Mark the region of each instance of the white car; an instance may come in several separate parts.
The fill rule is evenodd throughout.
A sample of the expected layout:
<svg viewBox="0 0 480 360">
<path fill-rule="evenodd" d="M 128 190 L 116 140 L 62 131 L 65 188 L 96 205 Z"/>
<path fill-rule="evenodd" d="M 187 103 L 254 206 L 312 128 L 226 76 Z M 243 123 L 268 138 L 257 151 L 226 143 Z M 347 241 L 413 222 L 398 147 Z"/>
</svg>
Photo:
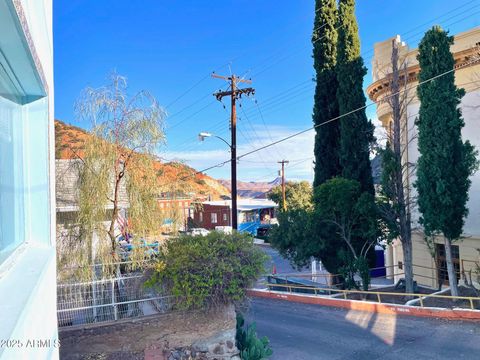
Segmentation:
<svg viewBox="0 0 480 360">
<path fill-rule="evenodd" d="M 205 236 L 209 234 L 210 232 L 209 230 L 202 228 L 192 228 L 188 233 L 191 235 L 196 236 L 200 235 L 201 236 Z"/>
<path fill-rule="evenodd" d="M 215 229 L 216 231 L 221 232 L 227 234 L 232 234 L 232 227 L 230 226 L 216 226 Z"/>
</svg>

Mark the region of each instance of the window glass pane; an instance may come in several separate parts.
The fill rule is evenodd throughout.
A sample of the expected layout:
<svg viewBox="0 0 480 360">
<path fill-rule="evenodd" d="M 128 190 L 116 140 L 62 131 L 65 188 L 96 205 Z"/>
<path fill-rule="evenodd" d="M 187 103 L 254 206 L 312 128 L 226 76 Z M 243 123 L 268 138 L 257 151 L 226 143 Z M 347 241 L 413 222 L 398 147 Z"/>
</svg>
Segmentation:
<svg viewBox="0 0 480 360">
<path fill-rule="evenodd" d="M 48 167 L 48 98 L 44 98 L 25 105 L 16 104 L 0 96 L 0 262 L 10 254 L 18 245 L 27 240 L 31 242 L 41 242 L 45 244 L 50 244 L 50 219 L 49 196 Z"/>
<path fill-rule="evenodd" d="M 41 242 L 45 244 L 50 244 L 50 221 L 48 167 L 48 98 L 44 98 L 24 106 L 24 121 L 26 125 L 24 131 L 24 151 L 25 173 L 25 191 L 26 237 L 30 241 Z"/>
<path fill-rule="evenodd" d="M 12 250 L 22 242 L 25 236 L 24 184 L 23 149 L 23 141 L 22 137 L 24 124 L 22 118 L 22 106 L 0 97 L 0 261 Z"/>
</svg>

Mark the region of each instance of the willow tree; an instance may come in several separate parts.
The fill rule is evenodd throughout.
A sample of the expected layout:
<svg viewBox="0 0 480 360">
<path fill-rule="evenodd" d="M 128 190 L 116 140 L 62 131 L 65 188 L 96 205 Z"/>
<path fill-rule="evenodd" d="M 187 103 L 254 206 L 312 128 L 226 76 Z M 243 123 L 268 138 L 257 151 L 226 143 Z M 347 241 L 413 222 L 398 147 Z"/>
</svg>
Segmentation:
<svg viewBox="0 0 480 360">
<path fill-rule="evenodd" d="M 142 91 L 131 97 L 127 96 L 127 80 L 123 77 L 113 74 L 108 85 L 100 88 L 87 88 L 82 93 L 76 104 L 76 110 L 81 118 L 91 123 L 91 136 L 86 137 L 84 151 L 78 154 L 79 173 L 78 196 L 79 208 L 77 222 L 87 255 L 82 257 L 90 263 L 112 263 L 120 260 L 118 242 L 120 234 L 129 234 L 133 249 L 129 255 L 129 260 L 136 261 L 142 259 L 147 255 L 142 243 L 157 234 L 162 223 L 160 210 L 158 204 L 158 182 L 154 155 L 158 147 L 164 140 L 163 122 L 164 112 L 155 99 L 147 91 Z"/>
<path fill-rule="evenodd" d="M 469 141 L 463 141 L 461 131 L 464 126 L 464 122 L 459 104 L 465 93 L 464 89 L 458 89 L 455 84 L 454 59 L 450 49 L 454 39 L 439 27 L 434 27 L 425 34 L 421 41 L 417 58 L 420 66 L 418 96 L 421 104 L 417 121 L 418 131 L 418 146 L 420 154 L 417 167 L 417 180 L 415 184 L 418 192 L 418 205 L 421 216 L 419 220 L 427 236 L 443 235 L 444 239 L 447 269 L 452 295 L 458 296 L 458 286 L 452 256 L 452 242 L 459 240 L 463 232 L 464 220 L 468 214 L 467 201 L 471 182 L 470 177 L 477 168 L 476 151 Z"/>
</svg>

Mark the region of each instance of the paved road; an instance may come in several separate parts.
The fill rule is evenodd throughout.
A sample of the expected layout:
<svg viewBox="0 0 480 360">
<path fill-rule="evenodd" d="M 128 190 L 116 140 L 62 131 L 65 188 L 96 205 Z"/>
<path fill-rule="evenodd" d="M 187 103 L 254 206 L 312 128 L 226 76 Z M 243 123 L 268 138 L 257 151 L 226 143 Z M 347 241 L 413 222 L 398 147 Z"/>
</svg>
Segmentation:
<svg viewBox="0 0 480 360">
<path fill-rule="evenodd" d="M 253 299 L 246 318 L 257 323 L 257 331 L 260 336 L 266 335 L 269 339 L 274 353 L 271 360 L 305 360 L 326 359 L 330 360 L 345 359 L 351 360 L 364 359 L 391 359 L 400 360 L 413 359 L 418 360 L 429 359 L 433 360 L 446 359 L 480 359 L 480 323 L 452 321 L 367 313 L 312 305 L 299 304 L 280 300 Z"/>
<path fill-rule="evenodd" d="M 275 265 L 277 273 L 294 273 L 298 272 L 305 273 L 311 273 L 310 266 L 305 267 L 301 269 L 297 269 L 292 266 L 289 261 L 281 256 L 278 251 L 271 247 L 267 245 L 259 246 L 259 248 L 266 253 L 270 257 L 265 266 L 269 273 L 272 271 L 273 265 Z"/>
</svg>

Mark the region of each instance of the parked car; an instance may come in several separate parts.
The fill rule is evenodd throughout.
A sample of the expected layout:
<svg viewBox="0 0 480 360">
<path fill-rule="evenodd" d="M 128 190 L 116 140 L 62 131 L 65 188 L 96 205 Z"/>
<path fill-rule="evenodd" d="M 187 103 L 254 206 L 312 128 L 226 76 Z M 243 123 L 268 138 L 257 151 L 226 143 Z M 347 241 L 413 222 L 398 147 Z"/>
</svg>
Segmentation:
<svg viewBox="0 0 480 360">
<path fill-rule="evenodd" d="M 257 230 L 257 237 L 264 239 L 267 238 L 270 227 L 259 227 Z"/>
<path fill-rule="evenodd" d="M 216 226 L 215 229 L 217 231 L 222 232 L 226 234 L 232 234 L 232 227 L 230 226 Z"/>
<path fill-rule="evenodd" d="M 189 236 L 190 235 L 197 236 L 205 236 L 209 234 L 210 232 L 209 230 L 202 228 L 193 228 L 188 231 Z"/>
</svg>

